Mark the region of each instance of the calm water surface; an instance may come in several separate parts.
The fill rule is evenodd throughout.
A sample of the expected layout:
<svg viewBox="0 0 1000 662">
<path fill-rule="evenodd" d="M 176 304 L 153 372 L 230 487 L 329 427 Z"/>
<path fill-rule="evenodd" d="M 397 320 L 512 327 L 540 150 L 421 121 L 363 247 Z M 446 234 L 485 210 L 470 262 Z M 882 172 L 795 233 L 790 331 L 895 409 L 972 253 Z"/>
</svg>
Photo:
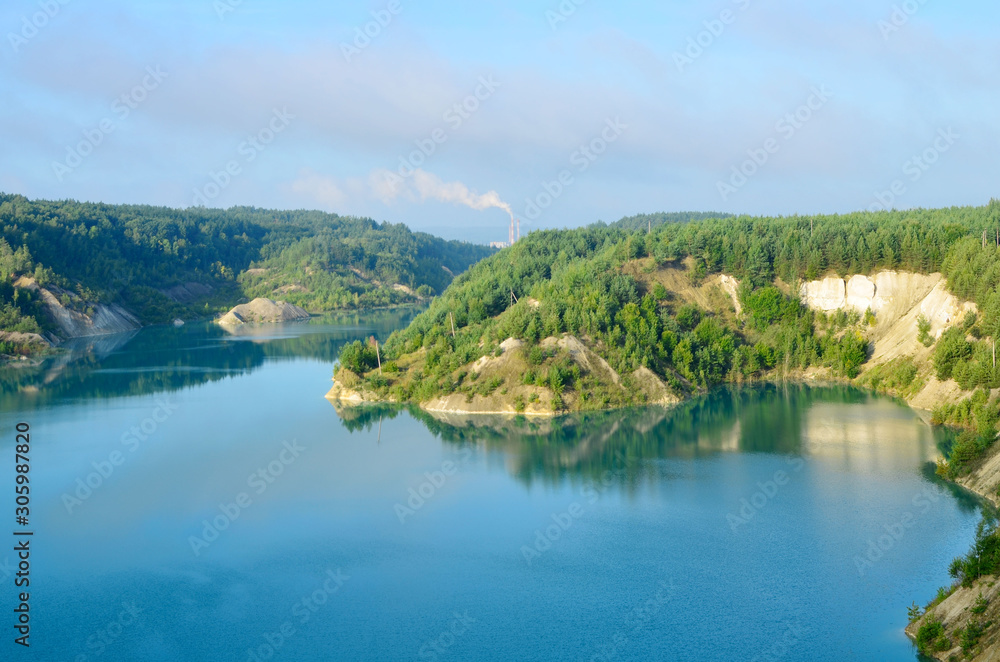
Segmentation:
<svg viewBox="0 0 1000 662">
<path fill-rule="evenodd" d="M 341 417 L 325 399 L 333 362 L 341 343 L 374 334 L 383 339 L 411 315 L 400 312 L 262 329 L 234 336 L 208 324 L 148 330 L 77 346 L 74 356 L 43 366 L 2 372 L 0 452 L 11 458 L 15 422 L 31 423 L 33 447 L 32 649 L 24 659 L 51 660 L 767 660 L 914 660 L 917 655 L 902 631 L 910 602 L 926 602 L 947 579 L 947 562 L 968 549 L 981 514 L 974 500 L 934 483 L 932 465 L 940 438 L 908 408 L 846 388 L 771 387 L 719 391 L 673 410 L 643 409 L 539 422 L 497 420 L 441 423 L 417 411 L 374 410 Z M 0 593 L 0 612 L 12 614 L 10 578 Z"/>
</svg>

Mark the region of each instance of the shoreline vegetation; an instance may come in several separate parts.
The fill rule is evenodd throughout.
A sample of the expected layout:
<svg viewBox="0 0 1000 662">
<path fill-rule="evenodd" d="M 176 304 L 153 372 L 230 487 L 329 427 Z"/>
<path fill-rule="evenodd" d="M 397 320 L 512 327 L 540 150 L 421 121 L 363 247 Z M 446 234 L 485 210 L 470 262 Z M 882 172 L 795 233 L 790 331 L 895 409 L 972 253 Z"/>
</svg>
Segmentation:
<svg viewBox="0 0 1000 662">
<path fill-rule="evenodd" d="M 901 398 L 916 409 L 929 410 L 931 424 L 953 426 L 962 430 L 936 472 L 996 505 L 1000 486 L 1000 456 L 994 447 L 1000 415 L 1000 369 L 996 366 L 994 342 L 1000 327 L 1000 200 L 987 206 L 785 218 L 734 217 L 662 224 L 631 231 L 599 224 L 575 230 L 537 231 L 465 272 L 412 323 L 383 341 L 356 342 L 342 348 L 329 398 L 345 408 L 388 402 L 410 405 L 444 417 L 463 412 L 542 416 L 651 404 L 674 405 L 718 385 L 789 379 L 839 381 Z M 923 653 L 943 659 L 980 659 L 1000 645 L 1000 541 L 995 518 L 986 517 L 970 553 L 950 564 L 955 585 L 944 588 L 927 608 L 912 608 L 908 633 Z"/>
</svg>

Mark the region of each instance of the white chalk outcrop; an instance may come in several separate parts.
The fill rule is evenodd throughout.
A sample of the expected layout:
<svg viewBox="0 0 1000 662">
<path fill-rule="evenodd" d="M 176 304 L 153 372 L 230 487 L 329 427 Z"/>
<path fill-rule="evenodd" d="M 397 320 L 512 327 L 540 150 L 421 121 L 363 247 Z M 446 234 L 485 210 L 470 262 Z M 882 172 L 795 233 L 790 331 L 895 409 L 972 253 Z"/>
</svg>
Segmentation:
<svg viewBox="0 0 1000 662">
<path fill-rule="evenodd" d="M 876 365 L 901 356 L 925 356 L 930 352 L 918 342 L 918 321 L 921 316 L 931 323 L 930 335 L 937 339 L 948 327 L 961 323 L 968 311 L 977 311 L 974 303 L 962 301 L 948 292 L 944 277 L 938 273 L 928 275 L 906 272 L 884 271 L 871 277 L 856 275 L 846 280 L 835 277 L 804 283 L 800 289 L 800 299 L 810 308 L 828 313 L 837 310 L 848 310 L 863 313 L 869 309 L 875 314 L 876 324 L 870 338 L 873 342 L 869 365 Z M 932 390 L 911 398 L 911 403 L 920 408 L 940 400 L 938 393 Z"/>
<path fill-rule="evenodd" d="M 855 275 L 846 280 L 834 276 L 805 283 L 800 287 L 800 296 L 803 302 L 812 309 L 827 312 L 839 310 L 852 310 L 862 314 L 869 309 L 878 317 L 900 318 L 914 311 L 914 319 L 921 314 L 931 322 L 933 335 L 938 335 L 948 326 L 964 316 L 969 310 L 976 311 L 975 304 L 961 301 L 947 291 L 945 280 L 940 273 L 926 275 L 906 272 L 884 271 L 873 276 Z"/>
<path fill-rule="evenodd" d="M 845 307 L 846 297 L 845 281 L 840 278 L 827 277 L 821 280 L 804 283 L 800 289 L 800 299 L 808 306 L 813 309 L 826 312 L 839 310 Z"/>
<path fill-rule="evenodd" d="M 264 298 L 258 298 L 248 303 L 235 306 L 217 322 L 222 326 L 236 326 L 251 323 L 270 323 L 300 320 L 309 318 L 309 313 L 302 308 L 283 301 L 276 301 Z"/>
</svg>

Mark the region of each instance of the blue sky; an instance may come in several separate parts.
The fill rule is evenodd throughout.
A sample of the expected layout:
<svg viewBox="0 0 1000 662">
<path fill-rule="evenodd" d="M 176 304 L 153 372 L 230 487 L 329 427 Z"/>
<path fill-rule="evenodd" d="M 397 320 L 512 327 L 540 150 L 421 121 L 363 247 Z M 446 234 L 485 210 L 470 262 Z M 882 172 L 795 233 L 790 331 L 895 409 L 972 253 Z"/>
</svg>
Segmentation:
<svg viewBox="0 0 1000 662">
<path fill-rule="evenodd" d="M 987 2 L 724 0 L 716 2 L 446 2 L 402 0 L 348 3 L 211 0 L 132 2 L 73 0 L 7 0 L 0 9 L 0 138 L 0 190 L 40 198 L 157 204 L 312 208 L 389 220 L 450 237 L 482 241 L 505 239 L 509 207 L 524 229 L 576 226 L 642 212 L 689 210 L 784 214 L 983 204 L 996 194 L 1000 47 L 994 33 L 1000 8 Z"/>
</svg>

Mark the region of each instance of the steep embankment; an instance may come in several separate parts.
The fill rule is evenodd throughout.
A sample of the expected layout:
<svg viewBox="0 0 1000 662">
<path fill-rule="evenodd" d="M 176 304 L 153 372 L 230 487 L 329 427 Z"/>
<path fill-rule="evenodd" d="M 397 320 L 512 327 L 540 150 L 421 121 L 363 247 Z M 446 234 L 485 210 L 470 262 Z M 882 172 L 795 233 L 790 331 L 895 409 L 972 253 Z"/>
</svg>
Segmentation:
<svg viewBox="0 0 1000 662">
<path fill-rule="evenodd" d="M 1000 655 L 1000 633 L 996 626 L 1000 621 L 1000 583 L 991 578 L 973 582 L 970 587 L 960 586 L 942 600 L 936 599 L 923 616 L 908 625 L 905 632 L 914 640 L 925 645 L 924 653 L 943 661 L 966 659 L 975 662 L 990 662 Z"/>
<path fill-rule="evenodd" d="M 51 340 L 58 341 L 64 339 L 128 332 L 140 328 L 141 324 L 135 316 L 118 304 L 106 304 L 86 301 L 76 294 L 52 285 L 41 288 L 33 278 L 21 277 L 13 286 L 34 292 L 40 299 L 48 316 L 58 329 Z"/>
</svg>

